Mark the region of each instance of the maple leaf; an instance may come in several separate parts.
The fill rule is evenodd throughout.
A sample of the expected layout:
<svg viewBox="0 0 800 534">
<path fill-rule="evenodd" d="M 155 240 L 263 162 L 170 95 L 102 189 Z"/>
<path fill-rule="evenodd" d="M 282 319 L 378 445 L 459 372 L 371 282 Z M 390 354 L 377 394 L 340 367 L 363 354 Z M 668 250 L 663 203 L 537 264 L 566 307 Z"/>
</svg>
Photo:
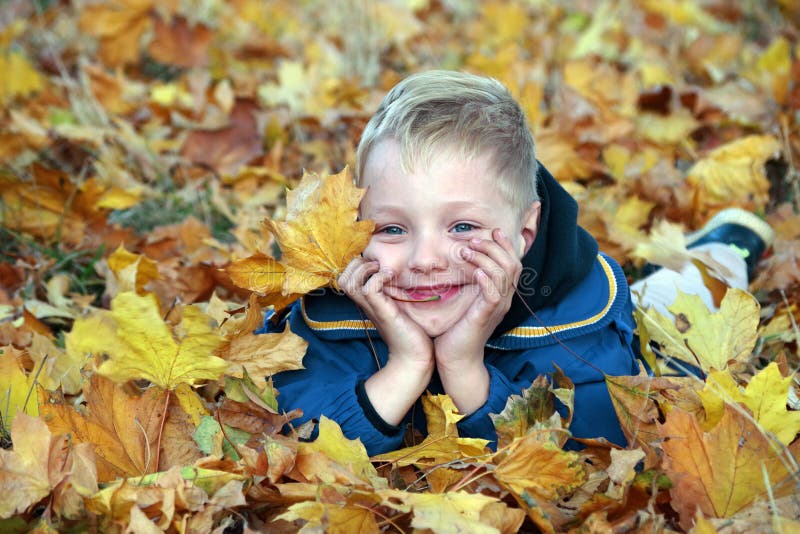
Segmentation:
<svg viewBox="0 0 800 534">
<path fill-rule="evenodd" d="M 83 32 L 100 38 L 100 46 L 99 55 L 105 64 L 111 67 L 121 66 L 125 64 L 134 62 L 139 58 L 140 48 L 140 40 L 150 23 L 149 15 L 155 4 L 155 0 L 114 0 L 107 3 L 87 6 L 83 9 L 80 19 L 80 27 Z M 164 2 L 167 4 L 175 2 Z"/>
<path fill-rule="evenodd" d="M 298 187 L 287 193 L 287 215 L 284 221 L 265 220 L 265 228 L 274 235 L 282 253 L 280 262 L 262 255 L 258 255 L 234 262 L 226 269 L 235 283 L 250 290 L 268 294 L 279 294 L 285 297 L 302 294 L 324 286 L 337 287 L 336 282 L 340 274 L 351 260 L 365 248 L 369 241 L 374 225 L 371 221 L 357 221 L 358 206 L 365 191 L 354 187 L 347 167 L 342 172 L 322 178 L 313 173 L 305 173 Z"/>
<path fill-rule="evenodd" d="M 318 529 L 324 532 L 334 534 L 373 534 L 380 531 L 374 515 L 370 508 L 359 503 L 352 505 L 336 503 L 326 503 L 314 501 L 306 501 L 291 505 L 286 511 L 275 518 L 289 521 L 303 520 L 307 523 L 297 532 L 312 532 Z"/>
<path fill-rule="evenodd" d="M 651 468 L 659 465 L 661 459 L 660 450 L 656 447 L 660 440 L 657 424 L 662 416 L 660 412 L 678 408 L 697 414 L 701 413 L 703 408 L 697 390 L 703 386 L 702 382 L 692 377 L 652 377 L 642 368 L 640 374 L 635 376 L 606 376 L 605 380 L 616 414 L 629 444 L 640 446 L 646 453 L 645 468 Z"/>
<path fill-rule="evenodd" d="M 426 493 L 421 494 L 395 490 L 382 490 L 377 492 L 383 499 L 383 503 L 389 507 L 402 512 L 413 512 L 412 527 L 419 529 L 429 529 L 433 532 L 444 534 L 454 534 L 464 532 L 480 534 L 497 534 L 497 529 L 481 521 L 481 512 L 486 505 L 498 502 L 497 498 L 481 494 L 471 494 L 463 491 L 434 494 Z"/>
<path fill-rule="evenodd" d="M 128 395 L 123 387 L 102 376 L 94 375 L 84 389 L 84 396 L 86 400 L 86 413 L 80 413 L 73 408 L 55 400 L 42 403 L 40 407 L 42 416 L 53 433 L 69 434 L 75 442 L 91 444 L 97 457 L 98 481 L 105 482 L 121 476 L 135 476 L 157 471 L 155 463 L 157 438 L 164 406 L 163 391 L 157 388 L 150 388 L 137 397 Z"/>
<path fill-rule="evenodd" d="M 771 494 L 779 495 L 794 488 L 794 483 L 780 484 L 790 475 L 780 450 L 776 452 L 769 440 L 748 417 L 731 405 L 726 405 L 722 417 L 714 428 L 704 432 L 699 423 L 691 414 L 677 409 L 669 413 L 664 424 L 659 426 L 659 433 L 664 440 L 662 447 L 664 455 L 663 467 L 673 483 L 670 493 L 672 506 L 680 513 L 680 525 L 688 531 L 697 508 L 707 517 L 729 517 L 759 498 L 767 496 L 766 480 L 772 485 Z M 787 451 L 796 457 L 800 448 L 800 441 Z"/>
<path fill-rule="evenodd" d="M 157 301 L 153 295 L 141 296 L 127 292 L 118 294 L 111 302 L 111 312 L 100 312 L 89 318 L 77 320 L 67 338 L 67 352 L 74 353 L 106 354 L 110 357 L 99 366 L 98 372 L 118 382 L 143 378 L 164 389 L 173 389 L 182 383 L 193 384 L 201 380 L 212 380 L 220 377 L 229 364 L 213 354 L 222 341 L 221 337 L 212 330 L 209 317 L 193 306 L 182 307 L 182 319 L 173 332 L 161 318 Z"/>
<path fill-rule="evenodd" d="M 489 441 L 484 439 L 459 437 L 456 423 L 465 416 L 459 414 L 455 405 L 448 395 L 433 395 L 429 393 L 421 399 L 426 417 L 428 436 L 418 445 L 379 455 L 373 458 L 374 461 L 391 462 L 399 466 L 403 466 L 415 464 L 431 466 L 448 462 L 453 460 L 484 455 Z"/>
<path fill-rule="evenodd" d="M 584 482 L 586 475 L 577 453 L 563 450 L 552 442 L 541 441 L 537 436 L 530 434 L 524 437 L 516 439 L 507 450 L 499 451 L 495 457 L 497 465 L 493 473 L 498 482 L 510 491 L 531 519 L 545 532 L 553 532 L 555 527 L 566 520 L 563 513 L 556 507 L 555 503 L 561 495 L 568 495 Z"/>
<path fill-rule="evenodd" d="M 733 363 L 742 363 L 748 359 L 756 342 L 760 306 L 754 297 L 745 291 L 731 287 L 723 298 L 718 312 L 711 312 L 698 295 L 686 294 L 679 290 L 675 302 L 667 308 L 675 317 L 675 322 L 671 321 L 652 307 L 642 316 L 645 320 L 638 325 L 646 330 L 649 338 L 660 344 L 664 353 L 691 365 L 700 367 L 705 373 L 712 369 L 723 369 Z"/>
<path fill-rule="evenodd" d="M 281 371 L 303 369 L 302 363 L 308 344 L 305 340 L 291 331 L 288 324 L 282 333 L 253 334 L 254 330 L 260 326 L 263 320 L 260 307 L 255 296 L 251 295 L 250 302 L 244 319 L 240 321 L 230 320 L 225 323 L 226 330 L 231 331 L 226 340 L 217 350 L 216 354 L 229 362 L 228 375 L 235 377 L 243 377 L 243 371 L 250 375 L 260 377 L 270 376 Z"/>
<path fill-rule="evenodd" d="M 742 403 L 750 409 L 755 420 L 762 429 L 775 435 L 782 444 L 789 445 L 800 431 L 800 411 L 790 411 L 786 408 L 793 377 L 783 377 L 774 361 L 751 378 L 743 392 L 728 370 L 712 372 L 707 378 L 705 389 L 699 392 L 707 415 L 707 424 L 716 424 L 724 413 L 724 403 Z"/>
<path fill-rule="evenodd" d="M 161 276 L 158 270 L 158 264 L 147 256 L 133 253 L 125 249 L 124 245 L 120 245 L 115 252 L 110 255 L 108 259 L 108 265 L 112 272 L 116 275 L 120 291 L 134 291 L 139 294 L 143 294 L 145 285 L 152 281 L 160 278 Z"/>
<path fill-rule="evenodd" d="M 319 424 L 319 433 L 317 439 L 310 443 L 302 443 L 298 449 L 296 460 L 296 468 L 306 479 L 330 483 L 336 481 L 354 484 L 368 484 L 377 488 L 388 486 L 386 480 L 379 476 L 375 468 L 370 461 L 365 448 L 359 439 L 351 440 L 345 438 L 338 424 L 322 415 Z"/>
<path fill-rule="evenodd" d="M 20 414 L 11 425 L 11 435 L 14 446 L 12 451 L 0 449 L 0 491 L 4 492 L 0 503 L 0 518 L 10 518 L 13 514 L 23 512 L 54 491 L 54 505 L 57 513 L 63 513 L 65 517 L 74 517 L 82 508 L 80 497 L 74 492 L 81 491 L 86 497 L 98 489 L 88 444 L 71 447 L 66 437 L 54 435 L 40 418 Z"/>
</svg>

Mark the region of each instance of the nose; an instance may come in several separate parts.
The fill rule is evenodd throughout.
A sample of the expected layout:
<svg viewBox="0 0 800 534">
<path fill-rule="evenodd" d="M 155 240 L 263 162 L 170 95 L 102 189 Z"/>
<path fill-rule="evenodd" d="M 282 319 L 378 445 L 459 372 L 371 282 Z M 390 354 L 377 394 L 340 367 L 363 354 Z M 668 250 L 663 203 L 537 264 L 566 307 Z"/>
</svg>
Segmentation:
<svg viewBox="0 0 800 534">
<path fill-rule="evenodd" d="M 424 273 L 444 269 L 448 266 L 448 250 L 444 239 L 440 239 L 434 236 L 420 236 L 415 240 L 413 249 L 409 259 L 409 268 L 413 271 Z"/>
</svg>

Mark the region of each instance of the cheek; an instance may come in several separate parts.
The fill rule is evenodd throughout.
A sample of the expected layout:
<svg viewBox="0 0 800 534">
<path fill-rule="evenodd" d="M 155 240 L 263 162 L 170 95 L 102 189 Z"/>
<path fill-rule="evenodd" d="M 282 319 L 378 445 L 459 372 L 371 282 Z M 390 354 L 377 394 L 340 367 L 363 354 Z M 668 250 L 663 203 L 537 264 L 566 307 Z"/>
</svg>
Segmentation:
<svg viewBox="0 0 800 534">
<path fill-rule="evenodd" d="M 382 267 L 389 267 L 397 271 L 402 264 L 404 258 L 403 247 L 395 244 L 391 245 L 386 243 L 382 243 L 373 238 L 362 253 L 363 257 L 368 260 L 378 261 Z"/>
</svg>

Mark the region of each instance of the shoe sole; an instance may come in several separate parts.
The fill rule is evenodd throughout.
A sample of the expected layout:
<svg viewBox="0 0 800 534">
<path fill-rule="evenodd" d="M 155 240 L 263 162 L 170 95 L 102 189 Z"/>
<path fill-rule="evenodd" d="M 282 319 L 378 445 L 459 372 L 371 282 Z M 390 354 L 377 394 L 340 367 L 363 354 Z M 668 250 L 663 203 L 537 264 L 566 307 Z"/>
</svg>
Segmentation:
<svg viewBox="0 0 800 534">
<path fill-rule="evenodd" d="M 737 208 L 727 208 L 717 213 L 699 230 L 686 235 L 687 246 L 691 246 L 695 242 L 701 239 L 706 235 L 720 227 L 726 224 L 734 224 L 750 230 L 756 234 L 765 244 L 765 249 L 768 249 L 774 241 L 775 236 L 774 231 L 767 222 L 750 212 Z"/>
</svg>

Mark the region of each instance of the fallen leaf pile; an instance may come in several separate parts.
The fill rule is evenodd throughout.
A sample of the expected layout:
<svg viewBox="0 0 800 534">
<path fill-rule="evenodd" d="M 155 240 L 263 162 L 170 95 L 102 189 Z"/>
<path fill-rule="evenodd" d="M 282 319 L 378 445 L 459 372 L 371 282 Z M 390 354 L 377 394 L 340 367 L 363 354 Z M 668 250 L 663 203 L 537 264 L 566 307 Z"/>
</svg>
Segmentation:
<svg viewBox="0 0 800 534">
<path fill-rule="evenodd" d="M 454 1 L 126 0 L 6 0 L 0 11 L 0 531 L 207 532 L 797 532 L 800 527 L 800 380 L 800 311 L 800 7 L 792 0 L 735 3 L 718 0 Z M 429 434 L 400 450 L 369 458 L 359 440 L 346 439 L 336 422 L 323 418 L 314 441 L 295 407 L 283 404 L 269 377 L 302 366 L 307 343 L 291 331 L 254 336 L 268 308 L 281 309 L 310 290 L 335 285 L 340 271 L 369 241 L 372 223 L 356 219 L 362 194 L 349 175 L 361 131 L 385 92 L 407 74 L 430 68 L 463 69 L 499 78 L 522 104 L 536 136 L 538 157 L 581 204 L 580 221 L 636 280 L 644 263 L 700 266 L 719 309 L 711 312 L 695 296 L 680 294 L 665 316 L 650 308 L 635 311 L 642 352 L 653 373 L 606 378 L 629 447 L 621 448 L 589 438 L 581 451 L 566 450 L 574 388 L 567 375 L 541 376 L 493 416 L 499 447 L 457 434 L 458 411 L 447 396 L 424 397 Z M 731 205 L 749 209 L 770 222 L 777 236 L 748 292 L 726 288 L 712 275 L 719 266 L 684 246 L 681 236 Z M 698 377 L 671 375 L 674 368 L 692 368 Z"/>
</svg>

